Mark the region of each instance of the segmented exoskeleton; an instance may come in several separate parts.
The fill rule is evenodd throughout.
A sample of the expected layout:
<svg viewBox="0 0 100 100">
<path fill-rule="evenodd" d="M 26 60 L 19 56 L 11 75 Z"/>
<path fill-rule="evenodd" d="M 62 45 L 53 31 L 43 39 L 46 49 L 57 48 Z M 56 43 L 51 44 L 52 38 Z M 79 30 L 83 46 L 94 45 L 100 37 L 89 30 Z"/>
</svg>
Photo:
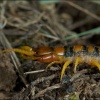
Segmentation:
<svg viewBox="0 0 100 100">
<path fill-rule="evenodd" d="M 60 80 L 62 80 L 63 75 L 65 72 L 65 71 L 69 65 L 69 64 L 73 63 L 74 65 L 74 71 L 75 73 L 78 65 L 78 64 L 86 62 L 84 63 L 86 63 L 92 66 L 94 66 L 98 68 L 100 71 L 100 47 L 98 46 L 90 46 L 80 45 L 77 45 L 73 46 L 62 46 L 54 47 L 42 46 L 35 48 L 31 48 L 28 46 L 23 46 L 19 49 L 16 48 L 12 49 L 3 50 L 2 52 L 9 52 L 13 51 L 21 53 L 22 57 L 26 59 L 29 59 L 36 60 L 43 63 L 49 63 L 49 64 L 46 68 L 50 67 L 53 63 L 54 64 L 64 63 L 64 64 L 62 68 Z"/>
</svg>

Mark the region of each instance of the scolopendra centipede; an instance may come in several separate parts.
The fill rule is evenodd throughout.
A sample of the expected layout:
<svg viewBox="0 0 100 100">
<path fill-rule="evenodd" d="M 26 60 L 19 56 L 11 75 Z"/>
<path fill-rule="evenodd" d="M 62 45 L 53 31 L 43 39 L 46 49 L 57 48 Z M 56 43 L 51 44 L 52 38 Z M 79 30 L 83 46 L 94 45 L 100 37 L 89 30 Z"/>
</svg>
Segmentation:
<svg viewBox="0 0 100 100">
<path fill-rule="evenodd" d="M 98 68 L 100 71 L 100 47 L 98 46 L 90 46 L 80 45 L 77 45 L 73 46 L 63 46 L 53 47 L 41 46 L 36 48 L 32 48 L 28 46 L 23 46 L 19 49 L 16 48 L 12 49 L 3 50 L 2 52 L 9 52 L 13 51 L 21 53 L 22 57 L 26 59 L 29 59 L 36 60 L 43 63 L 49 63 L 49 65 L 45 68 L 47 68 L 54 64 L 64 63 L 64 64 L 62 68 L 60 80 L 62 80 L 63 75 L 65 72 L 65 71 L 69 65 L 69 64 L 74 63 L 74 71 L 75 73 L 78 65 L 78 64 L 86 62 L 84 63 L 86 63 L 92 66 L 94 66 Z"/>
</svg>

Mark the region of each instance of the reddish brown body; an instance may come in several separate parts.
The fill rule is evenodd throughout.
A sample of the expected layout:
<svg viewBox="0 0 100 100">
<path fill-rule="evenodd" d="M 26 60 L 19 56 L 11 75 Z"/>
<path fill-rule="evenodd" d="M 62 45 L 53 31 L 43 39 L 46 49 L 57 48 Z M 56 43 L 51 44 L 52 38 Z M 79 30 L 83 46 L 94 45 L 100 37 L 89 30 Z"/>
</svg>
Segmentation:
<svg viewBox="0 0 100 100">
<path fill-rule="evenodd" d="M 43 46 L 33 49 L 27 46 L 24 46 L 20 49 L 13 49 L 3 50 L 3 52 L 9 52 L 13 51 L 21 53 L 25 59 L 29 59 L 36 60 L 43 63 L 50 63 L 47 67 L 47 68 L 53 64 L 58 63 L 64 63 L 61 73 L 61 80 L 62 78 L 62 77 L 65 71 L 69 65 L 69 64 L 74 63 L 74 72 L 76 72 L 76 67 L 77 69 L 78 64 L 83 63 L 85 63 L 83 62 L 90 64 L 88 65 L 96 66 L 100 71 L 100 47 L 94 46 L 90 46 L 78 45 L 74 45 L 76 46 L 71 46 L 67 47 L 69 46 L 57 47 L 51 47 Z"/>
<path fill-rule="evenodd" d="M 46 63 L 50 63 L 54 61 L 60 61 L 59 56 L 64 56 L 64 48 L 63 47 L 59 47 L 51 48 L 53 47 L 50 48 L 46 46 L 43 46 L 39 47 L 35 49 L 36 53 L 34 56 L 38 57 L 37 61 L 38 60 L 40 62 Z"/>
</svg>

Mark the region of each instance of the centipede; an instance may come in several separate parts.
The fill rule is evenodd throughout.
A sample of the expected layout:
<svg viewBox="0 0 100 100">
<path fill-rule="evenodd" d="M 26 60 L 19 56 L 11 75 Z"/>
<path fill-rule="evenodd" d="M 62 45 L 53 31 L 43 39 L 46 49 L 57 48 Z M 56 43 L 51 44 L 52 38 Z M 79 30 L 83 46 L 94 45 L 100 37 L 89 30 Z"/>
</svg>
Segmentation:
<svg viewBox="0 0 100 100">
<path fill-rule="evenodd" d="M 40 46 L 36 48 L 32 48 L 28 46 L 22 46 L 21 48 L 17 48 L 9 49 L 2 50 L 2 52 L 12 52 L 12 51 L 20 53 L 23 58 L 26 59 L 30 59 L 36 61 L 38 61 L 42 63 L 48 63 L 48 66 L 45 68 L 47 69 L 53 65 L 54 64 L 63 64 L 61 72 L 60 80 L 62 80 L 64 74 L 66 70 L 71 63 L 74 65 L 73 72 L 76 73 L 77 68 L 79 64 L 84 63 L 86 63 L 90 65 L 90 66 L 97 67 L 100 72 L 100 48 L 99 46 L 95 46 L 89 45 L 90 46 L 82 45 L 75 45 L 73 46 L 58 46 L 54 47 L 44 46 Z"/>
</svg>

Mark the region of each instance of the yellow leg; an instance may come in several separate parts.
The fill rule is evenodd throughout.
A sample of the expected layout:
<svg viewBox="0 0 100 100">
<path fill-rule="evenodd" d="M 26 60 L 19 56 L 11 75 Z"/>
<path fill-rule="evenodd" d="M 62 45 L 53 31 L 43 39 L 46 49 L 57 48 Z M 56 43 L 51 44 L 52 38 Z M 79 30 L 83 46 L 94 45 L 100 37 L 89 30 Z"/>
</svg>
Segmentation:
<svg viewBox="0 0 100 100">
<path fill-rule="evenodd" d="M 33 49 L 27 46 L 23 46 L 19 49 L 15 48 L 11 49 L 2 50 L 2 52 L 10 52 L 14 51 L 19 53 L 24 54 L 28 56 L 32 56 L 36 53 L 32 50 Z"/>
<path fill-rule="evenodd" d="M 24 59 L 32 59 L 30 58 L 32 57 L 28 56 L 21 54 L 21 57 Z"/>
<path fill-rule="evenodd" d="M 91 65 L 92 65 L 96 66 L 99 70 L 100 72 L 100 63 L 96 62 L 98 61 L 93 60 L 92 62 L 91 60 Z"/>
<path fill-rule="evenodd" d="M 74 72 L 75 74 L 76 72 L 76 70 L 78 65 L 81 61 L 81 58 L 79 57 L 77 57 L 75 61 Z"/>
<path fill-rule="evenodd" d="M 32 48 L 28 46 L 22 46 L 19 48 L 26 51 L 30 51 L 28 52 L 32 51 Z"/>
<path fill-rule="evenodd" d="M 31 60 L 37 60 L 39 58 L 37 57 L 30 56 L 22 55 L 21 53 L 21 57 L 24 59 Z"/>
<path fill-rule="evenodd" d="M 54 64 L 60 64 L 62 62 L 60 61 L 56 61 L 52 62 L 49 64 L 48 65 L 46 68 L 46 70 Z"/>
<path fill-rule="evenodd" d="M 66 70 L 68 66 L 71 62 L 70 60 L 67 60 L 63 66 L 61 73 L 60 81 L 61 79 L 62 81 L 63 74 L 64 76 L 65 70 Z"/>
</svg>

